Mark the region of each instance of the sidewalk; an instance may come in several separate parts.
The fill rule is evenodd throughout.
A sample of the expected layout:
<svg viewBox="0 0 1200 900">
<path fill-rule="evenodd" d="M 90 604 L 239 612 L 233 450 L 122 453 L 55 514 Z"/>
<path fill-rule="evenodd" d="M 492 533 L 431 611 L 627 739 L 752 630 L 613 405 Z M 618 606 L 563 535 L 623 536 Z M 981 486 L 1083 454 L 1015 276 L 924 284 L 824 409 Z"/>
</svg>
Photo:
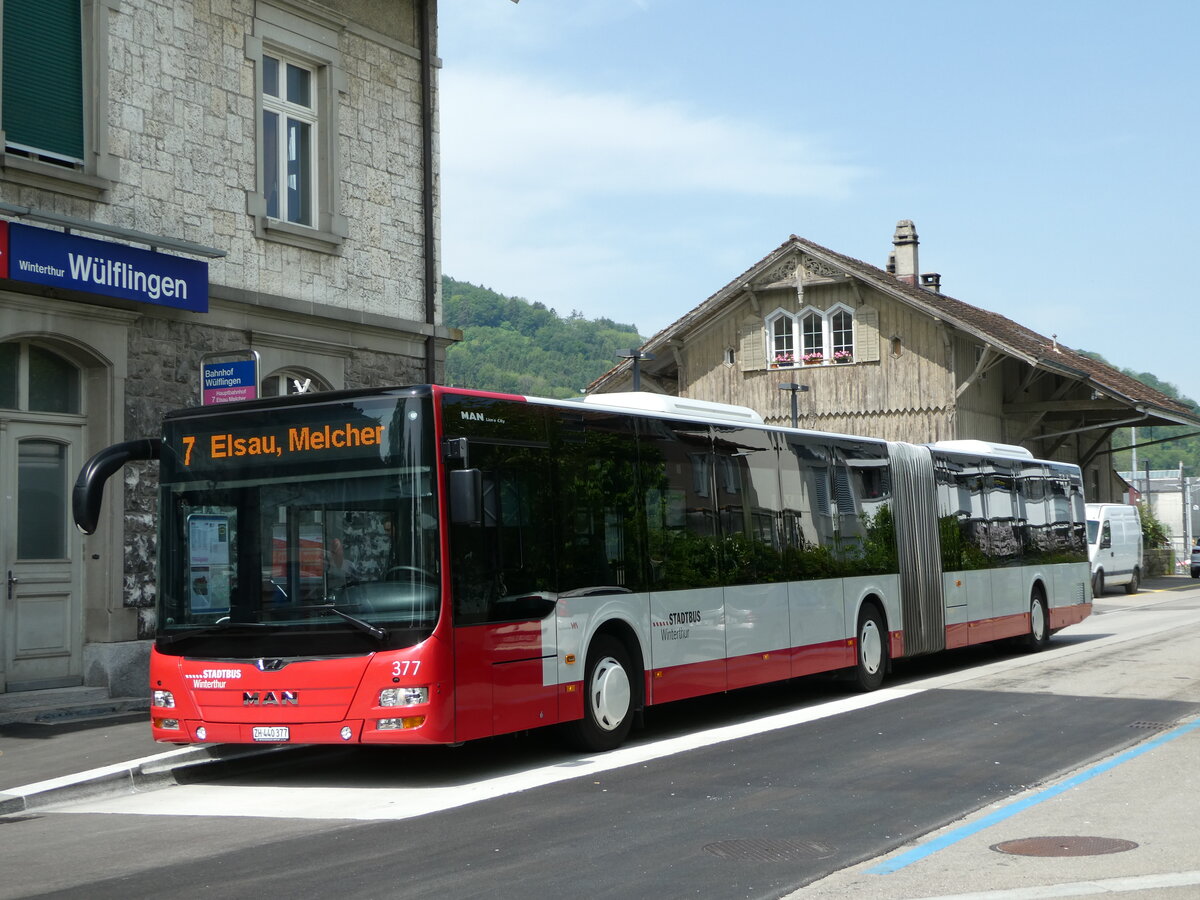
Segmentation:
<svg viewBox="0 0 1200 900">
<path fill-rule="evenodd" d="M 1107 759 L 989 807 L 905 845 L 894 852 L 836 873 L 789 895 L 788 900 L 853 897 L 886 900 L 994 900 L 1103 895 L 1163 899 L 1200 897 L 1200 768 L 1200 719 L 1193 717 Z"/>
<path fill-rule="evenodd" d="M 146 698 L 100 699 L 94 689 L 81 688 L 0 694 L 0 816 L 170 777 L 174 769 L 259 752 L 264 748 L 223 745 L 176 747 L 155 742 L 151 736 Z"/>
</svg>

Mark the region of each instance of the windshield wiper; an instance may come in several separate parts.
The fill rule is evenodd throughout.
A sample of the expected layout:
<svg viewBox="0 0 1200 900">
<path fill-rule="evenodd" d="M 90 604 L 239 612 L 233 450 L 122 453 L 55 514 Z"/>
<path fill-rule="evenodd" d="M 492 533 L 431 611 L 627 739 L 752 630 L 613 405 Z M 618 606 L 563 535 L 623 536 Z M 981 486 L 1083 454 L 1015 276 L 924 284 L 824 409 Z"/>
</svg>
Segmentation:
<svg viewBox="0 0 1200 900">
<path fill-rule="evenodd" d="M 361 630 L 382 642 L 386 641 L 389 636 L 388 631 L 364 620 L 338 609 L 333 601 L 325 604 L 292 608 L 286 611 L 290 614 L 300 614 L 307 615 L 317 613 L 327 613 L 331 612 L 354 625 Z"/>
<path fill-rule="evenodd" d="M 387 630 L 349 614 L 339 609 L 335 605 L 331 604 L 327 608 L 337 615 L 374 637 L 381 642 L 385 642 L 389 636 Z"/>
</svg>

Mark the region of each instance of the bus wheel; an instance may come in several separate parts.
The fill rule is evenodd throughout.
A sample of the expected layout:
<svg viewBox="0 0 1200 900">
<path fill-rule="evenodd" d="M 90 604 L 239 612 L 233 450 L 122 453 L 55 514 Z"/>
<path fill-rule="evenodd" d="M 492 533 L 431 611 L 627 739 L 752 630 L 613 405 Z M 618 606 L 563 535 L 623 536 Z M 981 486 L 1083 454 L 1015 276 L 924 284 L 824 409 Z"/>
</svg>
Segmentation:
<svg viewBox="0 0 1200 900">
<path fill-rule="evenodd" d="M 571 724 L 570 737 L 572 745 L 587 751 L 605 751 L 620 747 L 630 732 L 634 711 L 630 657 L 623 644 L 612 636 L 602 634 L 595 637 L 588 652 L 584 683 L 585 694 L 584 718 Z"/>
<path fill-rule="evenodd" d="M 1135 568 L 1129 582 L 1124 587 L 1126 594 L 1135 594 L 1138 592 L 1140 585 L 1140 569 Z"/>
<path fill-rule="evenodd" d="M 1024 639 L 1024 647 L 1030 651 L 1037 651 L 1042 649 L 1049 643 L 1049 620 L 1046 599 L 1040 589 L 1034 588 L 1031 594 L 1030 607 L 1030 630 Z"/>
<path fill-rule="evenodd" d="M 877 689 L 883 682 L 887 664 L 887 633 L 883 625 L 880 613 L 874 605 L 865 604 L 860 614 L 857 632 L 856 663 L 854 677 L 857 687 L 863 691 L 871 691 Z"/>
</svg>

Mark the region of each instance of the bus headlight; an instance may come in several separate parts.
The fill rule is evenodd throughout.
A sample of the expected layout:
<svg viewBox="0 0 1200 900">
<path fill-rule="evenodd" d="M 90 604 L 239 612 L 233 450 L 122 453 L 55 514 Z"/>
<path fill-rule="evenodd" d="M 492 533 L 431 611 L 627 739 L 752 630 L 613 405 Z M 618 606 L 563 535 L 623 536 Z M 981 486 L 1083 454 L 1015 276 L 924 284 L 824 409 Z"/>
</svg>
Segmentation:
<svg viewBox="0 0 1200 900">
<path fill-rule="evenodd" d="M 162 690 L 153 690 L 152 705 L 156 707 L 165 708 L 172 708 L 176 705 L 171 691 Z"/>
<path fill-rule="evenodd" d="M 381 690 L 379 697 L 379 707 L 408 707 L 428 703 L 429 697 L 429 690 L 427 686 L 417 687 L 391 688 Z"/>
</svg>

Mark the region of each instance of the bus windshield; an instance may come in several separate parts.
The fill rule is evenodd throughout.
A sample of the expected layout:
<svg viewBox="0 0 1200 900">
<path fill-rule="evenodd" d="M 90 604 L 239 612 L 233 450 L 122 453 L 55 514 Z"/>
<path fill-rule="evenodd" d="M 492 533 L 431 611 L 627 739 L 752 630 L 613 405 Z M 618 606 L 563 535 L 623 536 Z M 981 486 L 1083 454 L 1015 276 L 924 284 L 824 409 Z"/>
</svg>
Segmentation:
<svg viewBox="0 0 1200 900">
<path fill-rule="evenodd" d="M 431 421 L 427 397 L 376 397 L 179 417 L 166 422 L 162 466 L 160 572 L 158 606 L 159 652 L 233 657 L 333 655 L 415 643 L 433 631 L 440 609 L 439 538 Z"/>
</svg>

